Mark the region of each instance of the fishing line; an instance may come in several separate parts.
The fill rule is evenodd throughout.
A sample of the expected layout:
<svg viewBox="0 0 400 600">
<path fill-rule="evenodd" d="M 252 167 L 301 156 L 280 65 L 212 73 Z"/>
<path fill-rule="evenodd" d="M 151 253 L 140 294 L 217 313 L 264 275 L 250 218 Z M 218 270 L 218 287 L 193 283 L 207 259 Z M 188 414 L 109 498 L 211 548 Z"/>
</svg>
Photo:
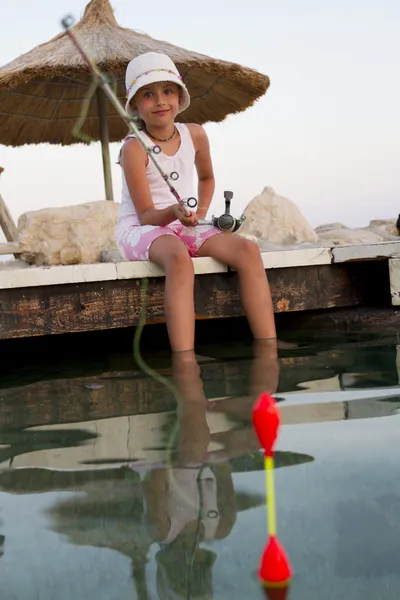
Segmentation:
<svg viewBox="0 0 400 600">
<path fill-rule="evenodd" d="M 161 148 L 156 145 L 151 148 L 146 144 L 136 124 L 140 118 L 128 114 L 126 110 L 120 103 L 116 94 L 111 88 L 107 79 L 84 49 L 71 29 L 75 22 L 72 16 L 68 15 L 60 22 L 74 45 L 93 73 L 94 80 L 90 88 L 91 98 L 99 85 L 127 126 L 129 131 L 137 138 L 168 186 L 170 191 L 182 207 L 186 215 L 190 214 L 189 208 L 195 208 L 198 203 L 196 198 L 191 198 L 182 199 L 170 181 L 178 179 L 180 174 L 173 172 L 167 175 L 160 166 L 154 155 L 161 153 Z M 189 505 L 194 505 L 193 499 L 189 497 L 175 479 L 172 466 L 173 460 L 172 455 L 173 447 L 179 431 L 179 410 L 182 405 L 182 399 L 179 391 L 174 384 L 151 368 L 144 360 L 140 351 L 140 341 L 146 320 L 146 313 L 148 278 L 143 278 L 141 284 L 141 297 L 139 322 L 135 332 L 133 343 L 133 355 L 139 367 L 146 374 L 155 381 L 165 386 L 174 396 L 177 406 L 177 418 L 168 441 L 166 449 L 166 462 L 171 485 Z M 244 216 L 239 220 L 233 218 L 229 213 L 229 206 L 232 192 L 226 192 L 229 196 L 229 203 L 225 203 L 228 208 L 225 215 L 215 218 L 211 222 L 203 221 L 203 225 L 211 223 L 223 230 L 233 231 L 232 219 L 235 223 L 235 227 L 244 220 Z M 89 109 L 90 98 L 84 104 L 81 116 L 76 126 L 80 128 Z M 230 216 L 230 221 L 225 219 Z"/>
<path fill-rule="evenodd" d="M 182 398 L 180 393 L 176 386 L 165 377 L 153 370 L 144 360 L 140 351 L 140 340 L 146 321 L 146 312 L 148 279 L 146 278 L 141 288 L 141 298 L 139 322 L 135 332 L 133 343 L 133 355 L 138 365 L 149 377 L 165 386 L 173 395 L 176 401 L 177 407 L 177 417 L 167 443 L 166 450 L 166 462 L 168 478 L 170 485 L 189 506 L 196 508 L 196 502 L 188 495 L 177 481 L 174 474 L 172 454 L 180 428 L 179 424 L 180 420 L 179 410 L 182 405 Z M 216 518 L 204 510 L 204 497 L 201 482 L 201 476 L 206 466 L 204 463 L 200 468 L 196 477 L 196 481 L 199 498 L 199 503 L 197 511 L 196 528 L 193 543 L 190 549 L 187 564 L 186 591 L 186 600 L 190 600 L 192 596 L 192 581 L 194 561 L 196 550 L 199 546 L 201 539 L 201 524 L 204 518 Z"/>
<path fill-rule="evenodd" d="M 146 374 L 155 381 L 165 386 L 172 394 L 176 402 L 177 408 L 177 416 L 166 445 L 166 458 L 165 460 L 171 485 L 178 493 L 183 500 L 190 506 L 195 507 L 195 503 L 191 497 L 187 495 L 175 478 L 173 471 L 173 458 L 172 456 L 180 428 L 180 410 L 184 400 L 181 395 L 178 389 L 172 382 L 150 367 L 145 361 L 140 351 L 140 341 L 146 321 L 146 313 L 147 295 L 148 279 L 145 278 L 141 287 L 141 297 L 139 322 L 134 334 L 133 345 L 133 355 L 139 367 Z M 203 465 L 199 472 L 200 475 L 204 467 Z"/>
</svg>

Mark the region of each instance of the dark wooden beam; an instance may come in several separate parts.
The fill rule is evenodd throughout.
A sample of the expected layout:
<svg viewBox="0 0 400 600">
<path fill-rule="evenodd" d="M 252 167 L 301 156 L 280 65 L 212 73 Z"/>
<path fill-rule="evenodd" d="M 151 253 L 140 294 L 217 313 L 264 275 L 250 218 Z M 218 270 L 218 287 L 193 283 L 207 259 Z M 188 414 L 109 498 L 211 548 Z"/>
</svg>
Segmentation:
<svg viewBox="0 0 400 600">
<path fill-rule="evenodd" d="M 134 279 L 0 290 L 0 339 L 6 339 L 121 328 L 139 324 L 142 280 Z M 317 310 L 373 304 L 377 302 L 390 304 L 388 267 L 387 260 L 275 269 L 268 272 L 275 313 Z M 238 317 L 243 315 L 239 297 L 237 273 L 231 272 L 220 274 L 206 274 L 195 277 L 195 302 L 197 319 L 208 319 Z M 163 309 L 164 278 L 150 278 L 148 282 L 147 299 L 147 323 L 159 323 L 164 321 Z"/>
</svg>

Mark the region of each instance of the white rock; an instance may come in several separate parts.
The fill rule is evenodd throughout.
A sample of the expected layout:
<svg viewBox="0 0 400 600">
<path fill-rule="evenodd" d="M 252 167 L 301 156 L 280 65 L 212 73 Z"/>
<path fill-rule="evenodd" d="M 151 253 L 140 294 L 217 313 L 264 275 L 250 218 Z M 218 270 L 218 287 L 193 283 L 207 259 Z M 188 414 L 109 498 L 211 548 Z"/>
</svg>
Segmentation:
<svg viewBox="0 0 400 600">
<path fill-rule="evenodd" d="M 369 224 L 368 229 L 375 231 L 380 234 L 386 234 L 390 236 L 394 236 L 398 237 L 399 233 L 396 227 L 396 223 L 397 219 L 393 218 L 394 219 L 385 219 L 387 220 L 381 219 L 371 220 Z"/>
<path fill-rule="evenodd" d="M 314 242 L 318 241 L 318 236 L 301 213 L 297 206 L 290 200 L 284 197 L 277 195 L 271 187 L 265 187 L 262 193 L 256 197 L 248 204 L 243 213 L 246 217 L 246 221 L 243 224 L 240 231 L 241 235 L 251 235 L 256 237 L 257 239 L 280 245 L 292 245 L 307 242 Z"/>
<path fill-rule="evenodd" d="M 113 263 L 124 262 L 127 260 L 126 259 L 122 257 L 118 249 L 117 248 L 113 248 L 111 249 L 107 249 L 103 250 L 100 254 L 100 262 L 111 262 Z"/>
<path fill-rule="evenodd" d="M 99 262 L 102 250 L 115 248 L 115 229 L 118 217 L 119 204 L 111 201 L 96 201 L 77 205 L 54 208 L 47 208 L 22 214 L 18 221 L 18 242 L 22 249 L 21 259 L 31 264 L 44 265 L 76 264 L 81 263 L 86 264 Z"/>
<path fill-rule="evenodd" d="M 315 228 L 315 232 L 318 234 L 323 233 L 330 231 L 342 229 L 348 229 L 348 227 L 341 223 L 337 222 L 338 223 L 330 223 L 321 225 Z"/>
<path fill-rule="evenodd" d="M 329 230 L 320 234 L 320 240 L 328 241 L 331 245 L 359 244 L 376 243 L 385 241 L 384 237 L 371 230 L 365 229 L 344 229 L 333 230 Z"/>
</svg>

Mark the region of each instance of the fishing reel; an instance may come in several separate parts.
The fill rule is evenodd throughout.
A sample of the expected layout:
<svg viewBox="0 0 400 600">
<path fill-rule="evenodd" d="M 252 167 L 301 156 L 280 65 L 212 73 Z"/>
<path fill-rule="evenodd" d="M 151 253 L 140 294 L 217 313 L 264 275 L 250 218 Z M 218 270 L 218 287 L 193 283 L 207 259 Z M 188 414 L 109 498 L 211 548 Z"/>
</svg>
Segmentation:
<svg viewBox="0 0 400 600">
<path fill-rule="evenodd" d="M 233 217 L 230 213 L 230 204 L 233 197 L 233 192 L 229 191 L 224 191 L 225 205 L 225 213 L 218 217 L 212 216 L 211 220 L 211 224 L 216 227 L 222 231 L 228 231 L 233 233 L 239 230 L 244 221 L 246 217 L 242 215 L 239 219 Z"/>
</svg>

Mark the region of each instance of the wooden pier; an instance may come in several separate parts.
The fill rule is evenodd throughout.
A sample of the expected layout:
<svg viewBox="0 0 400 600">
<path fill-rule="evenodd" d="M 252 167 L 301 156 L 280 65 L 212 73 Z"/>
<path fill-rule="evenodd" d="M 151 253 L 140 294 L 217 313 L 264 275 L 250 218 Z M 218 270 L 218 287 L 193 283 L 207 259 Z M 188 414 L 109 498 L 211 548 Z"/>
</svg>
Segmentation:
<svg viewBox="0 0 400 600">
<path fill-rule="evenodd" d="M 97 331 L 138 325 L 140 314 L 142 282 L 147 277 L 147 324 L 164 322 L 163 305 L 164 272 L 150 261 L 136 262 L 103 263 L 45 267 L 31 266 L 24 268 L 12 268 L 0 269 L 0 340 L 67 333 Z M 326 247 L 309 247 L 262 252 L 263 260 L 269 279 L 276 313 L 292 313 L 350 307 L 391 307 L 400 305 L 400 241 L 373 244 Z M 197 319 L 233 318 L 243 315 L 238 292 L 237 274 L 218 262 L 207 258 L 193 258 L 195 273 L 195 303 Z"/>
</svg>

